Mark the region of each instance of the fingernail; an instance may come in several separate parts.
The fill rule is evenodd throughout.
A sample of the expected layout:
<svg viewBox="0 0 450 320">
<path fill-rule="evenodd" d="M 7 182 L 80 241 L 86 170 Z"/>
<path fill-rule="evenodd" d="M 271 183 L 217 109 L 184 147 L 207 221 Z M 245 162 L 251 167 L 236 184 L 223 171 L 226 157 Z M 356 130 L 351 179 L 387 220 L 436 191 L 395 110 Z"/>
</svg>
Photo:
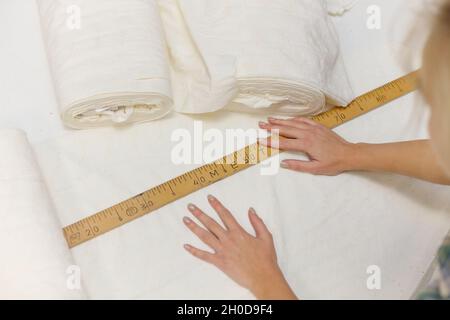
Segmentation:
<svg viewBox="0 0 450 320">
<path fill-rule="evenodd" d="M 257 216 L 256 210 L 255 210 L 252 206 L 249 210 L 250 213 Z"/>
<path fill-rule="evenodd" d="M 190 245 L 186 244 L 185 243 L 184 248 L 185 250 L 190 251 L 192 247 Z"/>
<path fill-rule="evenodd" d="M 259 122 L 259 126 L 262 127 L 267 127 L 268 124 L 264 122 L 260 121 L 262 122 Z"/>
<path fill-rule="evenodd" d="M 261 145 L 268 146 L 268 140 L 264 138 L 260 138 L 262 139 L 259 139 L 259 142 Z"/>
<path fill-rule="evenodd" d="M 208 195 L 208 200 L 211 202 L 215 201 L 217 199 L 212 195 Z"/>
<path fill-rule="evenodd" d="M 289 168 L 289 166 L 288 162 L 284 161 L 282 161 L 280 165 L 282 168 L 287 169 Z"/>
<path fill-rule="evenodd" d="M 193 222 L 192 221 L 190 218 L 186 217 L 184 217 L 183 220 L 185 224 L 189 225 Z"/>
<path fill-rule="evenodd" d="M 189 204 L 188 206 L 188 210 L 192 212 L 194 212 L 196 210 L 196 206 L 192 204 Z"/>
</svg>

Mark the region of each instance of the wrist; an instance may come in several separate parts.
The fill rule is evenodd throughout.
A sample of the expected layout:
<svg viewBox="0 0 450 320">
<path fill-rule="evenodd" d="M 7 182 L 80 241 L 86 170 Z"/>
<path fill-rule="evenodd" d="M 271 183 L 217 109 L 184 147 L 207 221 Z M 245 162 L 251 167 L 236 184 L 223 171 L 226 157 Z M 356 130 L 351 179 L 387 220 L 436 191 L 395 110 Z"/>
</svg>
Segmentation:
<svg viewBox="0 0 450 320">
<path fill-rule="evenodd" d="M 253 295 L 259 300 L 293 300 L 297 299 L 295 294 L 290 287 L 285 278 L 281 270 L 277 267 L 270 271 L 257 277 L 254 282 L 250 289 Z"/>
<path fill-rule="evenodd" d="M 347 147 L 344 152 L 343 159 L 343 171 L 356 171 L 365 170 L 366 161 L 366 157 L 368 144 L 364 143 L 350 143 Z"/>
</svg>

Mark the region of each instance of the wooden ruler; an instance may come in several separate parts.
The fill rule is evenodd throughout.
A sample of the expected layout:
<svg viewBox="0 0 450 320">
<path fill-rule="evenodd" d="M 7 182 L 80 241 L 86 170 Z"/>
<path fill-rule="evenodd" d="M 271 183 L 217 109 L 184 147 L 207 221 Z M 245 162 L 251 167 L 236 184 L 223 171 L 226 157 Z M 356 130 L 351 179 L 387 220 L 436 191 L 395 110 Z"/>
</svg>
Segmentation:
<svg viewBox="0 0 450 320">
<path fill-rule="evenodd" d="M 95 214 L 64 228 L 63 231 L 69 247 L 72 248 L 86 242 L 134 220 L 155 211 L 164 206 L 259 163 L 268 159 L 280 151 L 255 144 L 238 151 L 215 162 L 203 166 L 148 190 L 134 197 Z M 338 107 L 312 118 L 314 120 L 329 128 L 334 128 L 411 92 L 417 88 L 418 70 L 365 94 L 357 98 L 346 107 Z"/>
</svg>

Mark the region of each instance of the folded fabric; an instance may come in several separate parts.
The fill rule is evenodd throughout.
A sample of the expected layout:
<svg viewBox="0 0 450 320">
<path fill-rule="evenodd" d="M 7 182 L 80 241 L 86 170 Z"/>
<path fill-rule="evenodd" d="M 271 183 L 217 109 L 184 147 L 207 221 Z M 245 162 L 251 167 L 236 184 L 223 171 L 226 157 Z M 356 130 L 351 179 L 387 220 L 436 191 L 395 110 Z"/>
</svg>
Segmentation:
<svg viewBox="0 0 450 320">
<path fill-rule="evenodd" d="M 155 0 L 37 0 L 41 18 L 42 29 L 57 94 L 60 102 L 62 118 L 65 124 L 74 128 L 85 128 L 160 119 L 171 110 L 172 102 L 171 97 L 170 74 L 167 62 L 166 48 L 160 18 Z"/>
<path fill-rule="evenodd" d="M 327 3 L 322 0 L 237 0 L 219 1 L 197 0 L 159 0 L 159 4 L 169 47 L 174 76 L 174 98 L 177 111 L 187 113 L 199 113 L 212 112 L 224 108 L 240 111 L 260 111 L 288 115 L 309 115 L 324 111 L 327 104 L 346 106 L 353 98 L 342 58 L 340 54 L 338 38 L 327 12 Z"/>
<path fill-rule="evenodd" d="M 59 222 L 52 205 L 32 151 L 24 134 L 14 130 L 0 130 L 0 250 L 1 254 L 0 273 L 0 299 L 78 299 L 84 296 L 77 279 L 73 282 L 74 286 L 70 286 L 70 274 L 74 264 L 69 250 L 64 240 Z"/>
</svg>

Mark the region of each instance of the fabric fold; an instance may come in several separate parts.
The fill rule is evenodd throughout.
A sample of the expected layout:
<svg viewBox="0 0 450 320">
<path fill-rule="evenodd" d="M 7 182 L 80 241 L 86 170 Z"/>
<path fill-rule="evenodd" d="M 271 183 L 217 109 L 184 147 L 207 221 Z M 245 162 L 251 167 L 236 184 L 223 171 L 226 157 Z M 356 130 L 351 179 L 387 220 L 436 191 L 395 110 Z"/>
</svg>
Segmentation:
<svg viewBox="0 0 450 320">
<path fill-rule="evenodd" d="M 46 44 L 48 57 L 60 106 L 63 121 L 67 126 L 78 129 L 146 121 L 159 119 L 171 111 L 172 103 L 170 73 L 167 58 L 166 46 L 160 17 L 155 0 L 37 0 L 40 13 L 43 37 Z"/>
<path fill-rule="evenodd" d="M 174 97 L 177 97 L 177 106 L 176 110 L 188 113 L 208 113 L 220 110 L 231 101 L 238 94 L 238 89 L 235 84 L 236 82 L 236 57 L 229 55 L 218 55 L 210 57 L 203 54 L 204 48 L 197 46 L 191 34 L 190 26 L 183 15 L 180 5 L 177 1 L 167 0 L 159 0 L 158 2 L 162 19 L 165 27 L 172 69 L 172 72 Z"/>
<path fill-rule="evenodd" d="M 72 270 L 72 276 L 77 277 L 76 270 L 71 254 L 65 242 L 61 228 L 32 150 L 24 133 L 14 130 L 0 130 L 0 196 L 0 251 L 2 255 L 0 266 L 0 299 L 82 299 L 84 295 L 81 286 L 81 279 L 70 279 Z"/>
<path fill-rule="evenodd" d="M 328 15 L 327 2 L 314 0 L 255 0 L 241 1 L 237 0 L 221 1 L 195 0 L 159 0 L 171 55 L 171 63 L 179 76 L 174 78 L 174 86 L 183 89 L 174 93 L 175 107 L 177 111 L 185 113 L 198 113 L 211 112 L 221 109 L 249 112 L 266 112 L 291 116 L 316 114 L 326 110 L 327 104 L 345 106 L 354 98 L 340 52 L 338 37 Z M 192 70 L 201 70 L 194 74 Z"/>
</svg>

